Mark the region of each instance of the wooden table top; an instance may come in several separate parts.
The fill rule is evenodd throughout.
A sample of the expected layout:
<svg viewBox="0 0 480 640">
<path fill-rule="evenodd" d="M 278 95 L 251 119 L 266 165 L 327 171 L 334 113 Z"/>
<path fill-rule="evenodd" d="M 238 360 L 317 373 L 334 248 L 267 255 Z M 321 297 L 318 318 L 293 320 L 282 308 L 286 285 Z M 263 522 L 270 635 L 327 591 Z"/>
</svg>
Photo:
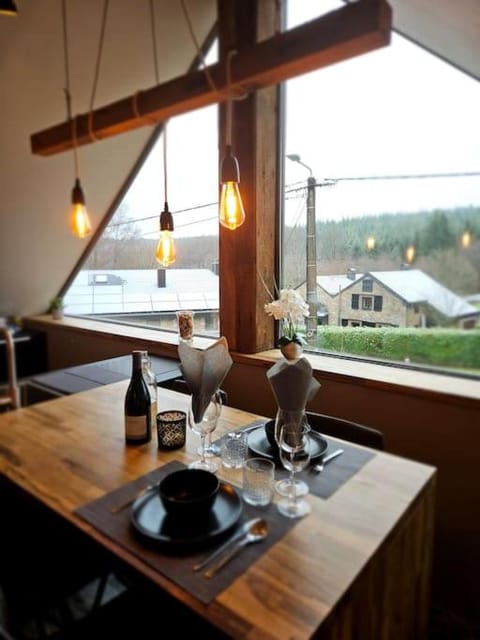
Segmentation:
<svg viewBox="0 0 480 640">
<path fill-rule="evenodd" d="M 263 638 L 310 638 L 317 631 L 370 561 L 401 523 L 407 522 L 411 511 L 424 497 L 434 482 L 435 468 L 402 458 L 379 452 L 327 500 L 309 496 L 313 513 L 302 520 L 210 604 L 205 605 L 86 523 L 73 513 L 76 508 L 174 459 L 187 463 L 197 456 L 198 436 L 187 431 L 186 448 L 167 453 L 158 451 L 156 436 L 146 445 L 127 447 L 124 440 L 123 402 L 128 381 L 123 381 L 0 415 L 0 472 L 91 536 L 179 600 L 234 637 Z M 215 436 L 249 423 L 259 417 L 254 414 L 224 406 Z M 159 409 L 187 409 L 189 397 L 159 387 Z M 240 486 L 240 472 L 221 469 L 218 475 Z"/>
</svg>

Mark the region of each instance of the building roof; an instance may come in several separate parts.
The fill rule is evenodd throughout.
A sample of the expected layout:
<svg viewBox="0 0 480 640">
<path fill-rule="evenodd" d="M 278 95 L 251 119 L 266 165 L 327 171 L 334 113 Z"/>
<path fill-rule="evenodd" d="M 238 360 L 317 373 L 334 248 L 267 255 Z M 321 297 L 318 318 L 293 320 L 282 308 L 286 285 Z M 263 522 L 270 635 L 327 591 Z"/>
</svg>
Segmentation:
<svg viewBox="0 0 480 640">
<path fill-rule="evenodd" d="M 219 306 L 219 277 L 208 269 L 165 269 L 165 287 L 159 287 L 157 283 L 157 270 L 123 270 L 103 269 L 101 270 L 83 270 L 77 275 L 65 297 L 66 312 L 70 314 L 98 314 L 172 312 L 178 309 L 205 310 L 217 310 Z"/>
<path fill-rule="evenodd" d="M 350 278 L 345 275 L 317 276 L 317 284 L 333 297 L 367 275 L 371 276 L 409 304 L 427 303 L 448 318 L 455 318 L 480 314 L 478 309 L 419 269 L 404 269 L 388 271 L 374 271 L 363 273 L 356 273 Z"/>
</svg>

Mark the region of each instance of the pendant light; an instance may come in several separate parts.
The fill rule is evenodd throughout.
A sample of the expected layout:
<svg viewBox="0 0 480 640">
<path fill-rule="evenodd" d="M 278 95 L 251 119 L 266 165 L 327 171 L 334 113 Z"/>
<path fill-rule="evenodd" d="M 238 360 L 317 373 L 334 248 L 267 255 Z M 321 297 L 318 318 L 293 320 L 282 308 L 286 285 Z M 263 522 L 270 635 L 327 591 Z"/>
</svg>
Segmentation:
<svg viewBox="0 0 480 640">
<path fill-rule="evenodd" d="M 67 109 L 67 116 L 72 125 L 72 143 L 74 159 L 75 179 L 71 197 L 70 228 L 73 235 L 78 238 L 82 239 L 90 235 L 92 229 L 87 210 L 84 193 L 80 182 L 77 143 L 76 119 L 71 117 L 71 102 L 68 53 L 67 28 L 67 21 L 65 0 L 62 0 L 62 7 L 64 44 L 64 51 L 66 82 L 65 92 Z"/>
<path fill-rule="evenodd" d="M 230 230 L 234 230 L 243 224 L 245 220 L 245 213 L 239 188 L 240 178 L 240 174 L 238 160 L 234 155 L 232 149 L 232 99 L 230 93 L 230 60 L 235 51 L 229 51 L 227 61 L 227 85 L 228 97 L 226 107 L 226 146 L 225 155 L 222 162 L 220 176 L 221 185 L 220 208 L 220 215 L 219 220 L 221 225 Z"/>
<path fill-rule="evenodd" d="M 416 250 L 415 245 L 411 244 L 406 247 L 404 256 L 406 264 L 410 265 L 414 262 L 416 255 Z"/>
<path fill-rule="evenodd" d="M 155 255 L 156 259 L 163 267 L 167 267 L 175 262 L 176 256 L 174 241 L 172 234 L 174 230 L 173 217 L 168 207 L 167 188 L 167 123 L 165 120 L 163 131 L 163 151 L 164 181 L 164 190 L 165 198 L 164 209 L 160 215 L 160 237 L 157 246 Z"/>
<path fill-rule="evenodd" d="M 460 244 L 462 249 L 469 249 L 472 245 L 473 239 L 473 235 L 471 230 L 467 227 L 463 231 L 460 236 Z"/>
<path fill-rule="evenodd" d="M 15 16 L 18 15 L 18 10 L 13 0 L 0 0 L 0 14 L 3 15 Z"/>
</svg>

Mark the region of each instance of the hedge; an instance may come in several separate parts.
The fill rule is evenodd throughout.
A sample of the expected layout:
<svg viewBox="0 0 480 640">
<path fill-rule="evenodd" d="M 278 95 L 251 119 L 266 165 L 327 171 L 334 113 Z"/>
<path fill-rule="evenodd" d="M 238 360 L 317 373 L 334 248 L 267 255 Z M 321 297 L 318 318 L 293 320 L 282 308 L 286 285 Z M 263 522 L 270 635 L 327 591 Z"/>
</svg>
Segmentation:
<svg viewBox="0 0 480 640">
<path fill-rule="evenodd" d="M 317 346 L 319 349 L 333 352 L 368 356 L 377 358 L 400 361 L 408 360 L 413 363 L 417 363 L 473 369 L 480 369 L 480 329 L 463 330 L 434 328 L 430 329 L 398 328 L 370 328 L 318 326 Z"/>
</svg>

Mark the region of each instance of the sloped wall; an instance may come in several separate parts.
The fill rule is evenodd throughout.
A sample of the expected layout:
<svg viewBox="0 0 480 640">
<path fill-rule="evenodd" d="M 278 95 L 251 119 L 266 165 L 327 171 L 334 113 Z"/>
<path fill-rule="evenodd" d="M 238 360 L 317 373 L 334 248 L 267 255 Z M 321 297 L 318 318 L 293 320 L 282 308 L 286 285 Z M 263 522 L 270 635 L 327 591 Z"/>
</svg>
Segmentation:
<svg viewBox="0 0 480 640">
<path fill-rule="evenodd" d="M 18 17 L 0 17 L 0 315 L 21 315 L 45 311 L 50 300 L 60 289 L 88 244 L 88 239 L 78 240 L 69 233 L 68 218 L 74 175 L 73 153 L 69 151 L 50 157 L 33 156 L 30 150 L 30 135 L 67 119 L 64 91 L 65 81 L 61 1 L 33 2 L 18 0 Z M 115 0 L 109 6 L 102 57 L 94 108 L 116 101 L 155 84 L 149 0 Z M 138 130 L 79 148 L 80 174 L 92 223 L 95 229 L 119 191 L 152 132 L 150 126 Z M 89 112 L 103 6 L 103 0 L 67 0 L 67 9 L 70 81 L 73 114 Z M 155 0 L 158 59 L 160 82 L 184 74 L 196 54 L 179 2 Z M 187 4 L 200 43 L 212 28 L 216 18 L 216 0 L 196 0 Z"/>
</svg>

